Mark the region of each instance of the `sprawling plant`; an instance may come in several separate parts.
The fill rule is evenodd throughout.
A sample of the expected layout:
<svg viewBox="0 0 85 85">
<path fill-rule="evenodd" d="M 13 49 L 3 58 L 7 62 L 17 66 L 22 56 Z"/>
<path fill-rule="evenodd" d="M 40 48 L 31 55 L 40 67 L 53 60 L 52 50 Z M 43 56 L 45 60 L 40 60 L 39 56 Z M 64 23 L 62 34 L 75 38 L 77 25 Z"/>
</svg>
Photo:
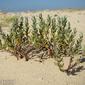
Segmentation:
<svg viewBox="0 0 85 85">
<path fill-rule="evenodd" d="M 18 19 L 17 17 L 14 21 L 12 27 L 9 34 L 4 34 L 6 33 L 2 32 L 1 33 L 4 43 L 3 44 L 3 48 L 14 53 L 16 56 L 20 56 L 18 55 L 23 56 L 23 55 L 24 54 L 20 53 L 24 47 L 25 46 L 29 44 L 29 33 L 28 35 L 29 27 L 28 18 L 19 17 L 21 18 Z"/>
<path fill-rule="evenodd" d="M 71 23 L 67 22 L 67 18 L 65 17 L 61 17 L 63 18 L 58 17 L 57 30 L 56 39 L 55 37 L 56 40 L 54 49 L 55 55 L 54 54 L 56 61 L 57 59 L 57 63 L 61 71 L 71 72 L 69 71 L 77 64 L 76 62 L 73 66 L 72 64 L 74 57 L 77 53 L 78 55 L 81 50 L 81 45 L 83 37 L 82 33 L 77 40 L 76 37 L 76 29 L 74 29 L 72 30 L 70 26 L 70 24 Z M 70 57 L 70 59 L 69 64 L 67 69 L 63 69 L 64 63 L 63 58 L 65 57 Z"/>
<path fill-rule="evenodd" d="M 2 42 L 0 38 L 0 51 L 2 48 Z M 0 34 L 2 34 L 2 30 L 0 25 Z"/>
<path fill-rule="evenodd" d="M 38 43 L 38 34 L 39 36 L 37 25 L 37 21 L 35 16 L 33 16 L 32 19 L 32 42 L 36 47 Z"/>
<path fill-rule="evenodd" d="M 26 16 L 25 18 L 23 17 L 17 18 L 15 19 L 11 28 L 10 33 L 6 34 L 2 31 L 1 26 L 0 29 L 0 35 L 2 35 L 2 38 L 0 40 L 0 49 L 4 49 L 10 51 L 17 56 L 17 60 L 19 57 L 21 58 L 25 57 L 26 61 L 27 61 L 32 57 L 36 56 L 40 56 L 39 57 L 41 61 L 44 57 L 45 56 L 50 56 L 55 59 L 60 70 L 65 72 L 67 73 L 71 73 L 74 69 L 75 71 L 75 65 L 76 67 L 79 61 L 75 61 L 75 63 L 73 63 L 74 61 L 74 57 L 75 55 L 79 55 L 82 49 L 82 45 L 81 44 L 83 39 L 83 35 L 81 33 L 77 39 L 76 33 L 77 33 L 76 29 L 71 29 L 70 22 L 68 22 L 66 17 L 58 17 L 58 19 L 57 20 L 54 16 L 53 19 L 49 14 L 45 20 L 42 15 L 43 14 L 39 14 L 39 16 L 37 19 L 34 15 L 32 18 L 32 22 L 31 29 L 29 25 L 28 19 Z M 62 68 L 64 67 L 64 59 L 65 57 L 69 57 L 69 64 L 67 68 L 66 69 Z M 30 32 L 32 32 L 30 36 L 29 29 L 33 31 Z M 2 40 L 3 38 L 3 42 Z M 31 57 L 30 56 L 31 54 Z"/>
</svg>

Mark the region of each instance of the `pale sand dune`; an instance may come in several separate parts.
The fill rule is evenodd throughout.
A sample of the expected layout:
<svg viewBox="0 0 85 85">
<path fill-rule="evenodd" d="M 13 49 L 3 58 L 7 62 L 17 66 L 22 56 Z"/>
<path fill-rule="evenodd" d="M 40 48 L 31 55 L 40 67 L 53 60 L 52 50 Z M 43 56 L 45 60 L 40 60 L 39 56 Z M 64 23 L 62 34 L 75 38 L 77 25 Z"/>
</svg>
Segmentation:
<svg viewBox="0 0 85 85">
<path fill-rule="evenodd" d="M 25 62 L 25 60 L 21 60 L 17 61 L 15 57 L 10 54 L 6 52 L 0 52 L 0 80 L 14 80 L 14 85 L 57 85 L 55 84 L 62 85 L 84 85 L 85 83 L 85 70 L 78 73 L 77 74 L 79 75 L 72 76 L 68 76 L 64 73 L 60 72 L 58 68 L 54 63 L 54 60 L 53 59 L 49 59 L 45 61 L 42 63 L 37 62 L 33 60 L 29 60 L 28 62 Z M 85 64 L 85 63 L 83 64 L 84 66 Z"/>
<path fill-rule="evenodd" d="M 17 61 L 16 57 L 6 52 L 0 52 L 0 85 L 2 85 L 1 82 L 1 81 L 6 80 L 14 80 L 14 83 L 10 84 L 13 85 L 85 85 L 85 70 L 82 71 L 76 74 L 79 74 L 74 76 L 70 75 L 72 76 L 67 76 L 66 74 L 59 71 L 58 67 L 54 64 L 54 60 L 52 59 L 45 60 L 43 63 L 40 63 L 33 60 L 30 60 L 27 62 L 26 63 L 24 59 Z M 52 16 L 56 14 L 59 16 L 67 16 L 68 20 L 71 22 L 71 26 L 74 28 L 75 26 L 77 29 L 78 33 L 81 32 L 83 32 L 84 36 L 83 44 L 85 44 L 85 15 L 85 10 L 79 10 L 81 11 L 76 10 L 78 11 L 57 10 L 58 11 L 44 11 L 32 13 L 33 12 L 25 13 L 20 13 L 20 15 L 27 16 L 28 16 L 30 20 L 32 18 L 30 17 L 34 15 L 38 16 L 40 14 L 38 13 L 43 13 L 43 17 L 46 18 L 47 15 L 50 14 Z M 85 68 L 85 63 L 83 63 L 83 64 Z"/>
</svg>

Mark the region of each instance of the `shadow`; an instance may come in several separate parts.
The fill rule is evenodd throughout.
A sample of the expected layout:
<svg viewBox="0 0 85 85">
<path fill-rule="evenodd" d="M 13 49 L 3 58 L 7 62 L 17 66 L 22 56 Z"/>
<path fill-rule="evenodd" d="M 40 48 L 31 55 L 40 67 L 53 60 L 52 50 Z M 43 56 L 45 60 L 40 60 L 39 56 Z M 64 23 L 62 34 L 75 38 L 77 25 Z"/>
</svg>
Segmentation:
<svg viewBox="0 0 85 85">
<path fill-rule="evenodd" d="M 81 70 L 85 70 L 85 67 L 84 66 L 80 66 L 76 67 L 76 65 L 72 66 L 73 68 L 70 69 L 65 71 L 67 74 L 68 75 L 77 75 L 77 73 L 83 71 Z M 85 58 L 83 57 L 84 58 L 80 57 L 79 61 L 80 63 L 84 63 L 85 62 Z"/>
<path fill-rule="evenodd" d="M 80 59 L 80 63 L 84 63 L 85 62 L 85 58 L 80 58 L 79 61 Z"/>
<path fill-rule="evenodd" d="M 66 72 L 68 76 L 71 75 L 75 76 L 76 74 L 77 76 L 77 73 L 82 71 L 85 70 L 84 66 L 79 66 L 79 67 L 71 69 L 72 70 L 66 71 Z"/>
</svg>

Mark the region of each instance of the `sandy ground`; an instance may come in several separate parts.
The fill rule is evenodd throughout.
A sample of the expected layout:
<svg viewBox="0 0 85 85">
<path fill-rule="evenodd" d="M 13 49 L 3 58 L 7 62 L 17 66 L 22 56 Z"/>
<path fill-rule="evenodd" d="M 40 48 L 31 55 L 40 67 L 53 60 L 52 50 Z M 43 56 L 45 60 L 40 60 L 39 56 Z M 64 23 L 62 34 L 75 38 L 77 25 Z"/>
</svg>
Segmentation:
<svg viewBox="0 0 85 85">
<path fill-rule="evenodd" d="M 6 52 L 0 52 L 0 81 L 5 81 L 7 83 L 7 81 L 12 82 L 9 85 L 57 85 L 57 84 L 60 85 L 85 85 L 85 70 L 84 70 L 80 72 L 76 74 L 78 75 L 72 76 L 73 75 L 68 76 L 64 73 L 60 72 L 58 68 L 54 63 L 54 60 L 53 59 L 49 59 L 45 61 L 42 63 L 37 62 L 33 60 L 29 60 L 29 62 L 25 62 L 24 58 L 23 60 L 21 60 L 17 61 L 15 57 L 16 56 L 13 56 L 10 54 Z M 3 85 L 2 83 L 0 83 L 0 85 Z M 82 64 L 85 66 L 85 63 Z M 9 84 L 4 84 L 5 85 L 7 85 Z"/>
<path fill-rule="evenodd" d="M 1 52 L 0 50 L 0 85 L 85 85 L 85 70 L 82 71 L 77 73 L 77 75 L 73 76 L 72 75 L 68 76 L 64 73 L 60 72 L 58 68 L 54 63 L 54 60 L 52 59 L 45 60 L 43 63 L 40 63 L 33 60 L 30 60 L 27 62 L 26 63 L 24 59 L 17 61 L 16 57 L 6 52 Z M 84 36 L 83 44 L 85 44 L 85 15 L 85 10 L 74 10 L 76 11 L 69 10 L 71 11 L 67 10 L 58 10 L 56 11 L 49 11 L 37 12 L 31 13 L 33 12 L 23 13 L 25 12 L 21 13 L 20 14 L 20 15 L 27 16 L 28 16 L 30 20 L 33 15 L 39 16 L 38 15 L 40 14 L 38 13 L 43 13 L 44 19 L 49 13 L 52 16 L 56 14 L 56 15 L 61 16 L 67 16 L 68 20 L 71 22 L 71 26 L 74 28 L 75 26 L 77 29 L 78 33 L 81 32 L 83 32 Z M 83 64 L 84 68 L 85 66 L 85 61 Z M 5 27 L 5 31 L 7 30 Z M 19 14 L 19 12 L 18 14 L 17 12 L 18 16 Z"/>
</svg>

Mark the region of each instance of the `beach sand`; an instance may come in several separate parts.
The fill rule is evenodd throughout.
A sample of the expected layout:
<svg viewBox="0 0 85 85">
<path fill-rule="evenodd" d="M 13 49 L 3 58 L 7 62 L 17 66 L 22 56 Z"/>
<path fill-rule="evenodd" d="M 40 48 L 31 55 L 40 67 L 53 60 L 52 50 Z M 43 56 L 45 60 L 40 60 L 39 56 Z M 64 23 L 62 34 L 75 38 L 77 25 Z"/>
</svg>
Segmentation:
<svg viewBox="0 0 85 85">
<path fill-rule="evenodd" d="M 57 65 L 54 64 L 55 61 L 52 59 L 51 58 L 46 60 L 42 63 L 38 62 L 34 60 L 30 60 L 27 62 L 26 63 L 25 59 L 21 59 L 17 61 L 16 57 L 9 53 L 8 52 L 0 51 L 0 85 L 8 85 L 9 82 L 9 85 L 85 85 L 85 70 L 82 71 L 77 73 L 77 75 L 73 76 L 74 75 L 67 76 L 66 73 L 61 72 L 57 66 Z M 76 28 L 78 32 L 78 35 L 81 31 L 83 33 L 84 37 L 83 44 L 85 44 L 85 10 L 56 10 L 52 11 L 47 10 L 47 11 L 31 12 L 26 12 L 28 13 L 23 12 L 21 13 L 17 13 L 17 15 L 25 16 L 29 17 L 29 20 L 31 20 L 31 18 L 33 15 L 37 16 L 41 13 L 42 13 L 44 18 L 46 18 L 48 14 L 51 16 L 56 16 L 54 17 L 61 16 L 66 16 L 69 21 L 70 21 L 72 29 L 73 28 L 77 27 Z M 11 13 L 7 13 L 9 14 L 5 14 L 5 16 L 7 15 L 11 15 Z M 82 65 L 85 67 L 85 61 Z M 7 28 L 8 29 L 4 28 L 6 29 L 2 28 L 6 31 L 9 29 Z M 64 63 L 67 64 L 67 62 Z M 31 24 L 31 21 L 30 22 Z"/>
</svg>

